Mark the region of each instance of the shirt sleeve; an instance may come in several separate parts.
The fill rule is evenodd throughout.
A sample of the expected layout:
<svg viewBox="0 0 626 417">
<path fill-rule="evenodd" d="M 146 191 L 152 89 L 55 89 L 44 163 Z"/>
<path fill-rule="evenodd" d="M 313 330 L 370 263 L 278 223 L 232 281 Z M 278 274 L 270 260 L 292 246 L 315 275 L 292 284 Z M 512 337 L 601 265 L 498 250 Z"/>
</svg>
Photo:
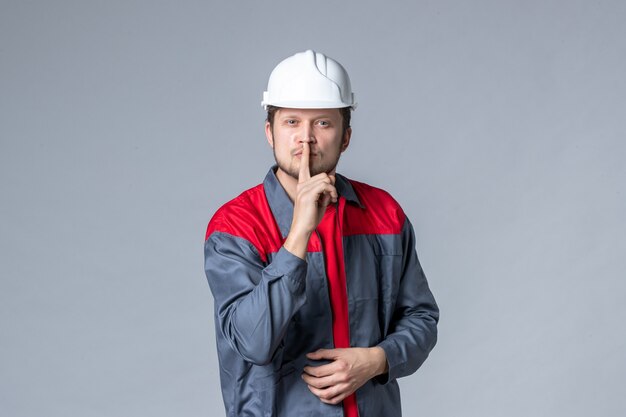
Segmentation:
<svg viewBox="0 0 626 417">
<path fill-rule="evenodd" d="M 415 247 L 415 238 L 413 227 L 406 218 L 402 231 L 403 259 L 402 274 L 395 308 L 394 317 L 389 333 L 379 345 L 385 351 L 388 364 L 388 373 L 378 377 L 377 381 L 384 384 L 397 378 L 409 375 L 415 372 L 427 358 L 437 341 L 437 325 L 439 317 L 439 310 L 418 259 Z"/>
<path fill-rule="evenodd" d="M 306 301 L 305 293 L 307 262 L 292 254 L 282 246 L 268 265 L 263 262 L 256 248 L 245 239 L 220 232 L 213 232 L 205 242 L 205 271 L 214 300 L 216 326 L 220 331 L 217 336 L 227 339 L 230 346 L 245 360 L 256 365 L 263 365 L 269 363 L 284 336 L 290 321 L 294 314 Z"/>
</svg>

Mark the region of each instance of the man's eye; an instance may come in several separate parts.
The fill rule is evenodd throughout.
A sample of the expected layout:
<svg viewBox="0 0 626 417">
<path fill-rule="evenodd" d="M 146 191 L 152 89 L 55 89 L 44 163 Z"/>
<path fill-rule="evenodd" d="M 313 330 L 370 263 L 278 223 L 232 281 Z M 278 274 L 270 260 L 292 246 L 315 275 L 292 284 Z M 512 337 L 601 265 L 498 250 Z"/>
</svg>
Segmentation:
<svg viewBox="0 0 626 417">
<path fill-rule="evenodd" d="M 322 126 L 329 126 L 329 122 L 325 121 L 319 121 L 318 124 Z"/>
<path fill-rule="evenodd" d="M 295 125 L 296 123 L 296 121 L 294 120 L 290 120 L 292 119 L 288 120 L 285 122 L 289 125 Z"/>
</svg>

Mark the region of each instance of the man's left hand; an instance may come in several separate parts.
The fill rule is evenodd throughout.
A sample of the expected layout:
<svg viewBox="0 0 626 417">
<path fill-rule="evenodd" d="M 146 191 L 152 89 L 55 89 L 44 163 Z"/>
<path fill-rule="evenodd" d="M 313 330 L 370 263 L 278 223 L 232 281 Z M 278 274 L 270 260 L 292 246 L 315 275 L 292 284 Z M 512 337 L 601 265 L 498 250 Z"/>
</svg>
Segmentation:
<svg viewBox="0 0 626 417">
<path fill-rule="evenodd" d="M 329 404 L 337 404 L 354 392 L 370 379 L 387 371 L 386 355 L 383 349 L 379 347 L 367 348 L 321 349 L 311 353 L 307 354 L 307 358 L 315 360 L 330 360 L 330 363 L 318 366 L 305 366 L 302 377 L 313 394 L 320 398 L 322 402 Z"/>
</svg>

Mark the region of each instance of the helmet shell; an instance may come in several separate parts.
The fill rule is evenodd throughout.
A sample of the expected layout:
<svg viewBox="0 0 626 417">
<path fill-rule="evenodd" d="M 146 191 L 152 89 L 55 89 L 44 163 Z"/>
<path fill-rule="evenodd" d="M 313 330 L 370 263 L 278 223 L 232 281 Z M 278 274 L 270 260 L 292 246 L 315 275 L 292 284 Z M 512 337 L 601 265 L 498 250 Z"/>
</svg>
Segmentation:
<svg viewBox="0 0 626 417">
<path fill-rule="evenodd" d="M 347 71 L 336 61 L 312 50 L 308 50 L 286 58 L 275 67 L 270 76 L 267 89 L 263 94 L 262 104 L 265 109 L 269 106 L 288 108 L 313 109 L 324 108 L 337 108 L 350 107 L 354 110 L 357 106 Z"/>
</svg>

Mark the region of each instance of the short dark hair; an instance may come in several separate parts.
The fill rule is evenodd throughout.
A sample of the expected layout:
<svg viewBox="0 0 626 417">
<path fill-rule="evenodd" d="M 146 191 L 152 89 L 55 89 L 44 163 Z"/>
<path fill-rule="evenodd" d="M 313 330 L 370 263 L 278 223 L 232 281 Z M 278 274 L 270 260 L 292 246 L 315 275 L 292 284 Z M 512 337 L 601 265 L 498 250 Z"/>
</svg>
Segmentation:
<svg viewBox="0 0 626 417">
<path fill-rule="evenodd" d="M 343 108 L 338 108 L 341 114 L 343 123 L 343 137 L 346 133 L 350 127 L 351 119 L 351 107 L 345 107 Z M 270 128 L 273 129 L 273 125 L 275 113 L 282 107 L 273 106 L 269 105 L 267 107 L 267 114 L 266 121 L 270 123 Z"/>
</svg>

